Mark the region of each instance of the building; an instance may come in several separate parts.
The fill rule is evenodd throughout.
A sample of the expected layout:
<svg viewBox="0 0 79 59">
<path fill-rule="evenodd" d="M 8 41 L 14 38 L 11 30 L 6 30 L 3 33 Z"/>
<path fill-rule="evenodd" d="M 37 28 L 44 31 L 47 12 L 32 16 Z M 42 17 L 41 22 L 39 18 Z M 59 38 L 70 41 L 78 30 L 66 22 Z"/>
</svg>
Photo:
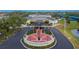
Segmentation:
<svg viewBox="0 0 79 59">
<path fill-rule="evenodd" d="M 52 19 L 52 16 L 47 14 L 45 16 L 44 14 L 31 14 L 31 15 L 29 15 L 27 18 L 28 20 L 27 22 L 28 24 L 31 24 L 31 23 L 36 23 L 37 25 L 44 25 L 45 24 L 46 25 L 45 23 L 47 22 L 47 25 L 48 23 L 51 23 L 52 20 L 51 20 Z M 51 20 L 51 21 L 50 20 Z"/>
<path fill-rule="evenodd" d="M 37 20 L 35 21 L 42 20 L 48 20 L 52 18 L 51 15 L 46 15 L 36 14 L 32 14 L 27 17 L 29 20 Z"/>
</svg>

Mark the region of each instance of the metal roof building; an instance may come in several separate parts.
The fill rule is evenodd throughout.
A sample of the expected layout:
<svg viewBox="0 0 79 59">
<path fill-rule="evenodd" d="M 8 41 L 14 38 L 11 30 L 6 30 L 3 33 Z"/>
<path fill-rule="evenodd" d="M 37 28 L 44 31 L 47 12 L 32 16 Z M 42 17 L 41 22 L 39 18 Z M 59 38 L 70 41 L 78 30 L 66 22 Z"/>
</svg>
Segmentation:
<svg viewBox="0 0 79 59">
<path fill-rule="evenodd" d="M 29 15 L 27 18 L 27 19 L 32 20 L 48 20 L 52 18 L 51 15 L 47 15 L 35 14 L 31 14 L 33 15 Z"/>
</svg>

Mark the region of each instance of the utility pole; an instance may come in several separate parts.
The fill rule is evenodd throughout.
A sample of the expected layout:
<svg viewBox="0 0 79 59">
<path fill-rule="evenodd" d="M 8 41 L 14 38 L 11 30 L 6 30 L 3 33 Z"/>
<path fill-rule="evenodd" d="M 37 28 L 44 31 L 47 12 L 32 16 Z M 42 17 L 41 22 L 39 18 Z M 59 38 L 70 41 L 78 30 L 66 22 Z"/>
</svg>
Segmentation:
<svg viewBox="0 0 79 59">
<path fill-rule="evenodd" d="M 67 27 L 67 23 L 65 17 L 64 20 L 64 33 L 66 28 Z"/>
<path fill-rule="evenodd" d="M 66 18 L 64 17 L 63 20 L 64 18 L 64 33 L 67 26 Z M 65 13 L 63 13 L 64 16 L 67 14 Z"/>
</svg>

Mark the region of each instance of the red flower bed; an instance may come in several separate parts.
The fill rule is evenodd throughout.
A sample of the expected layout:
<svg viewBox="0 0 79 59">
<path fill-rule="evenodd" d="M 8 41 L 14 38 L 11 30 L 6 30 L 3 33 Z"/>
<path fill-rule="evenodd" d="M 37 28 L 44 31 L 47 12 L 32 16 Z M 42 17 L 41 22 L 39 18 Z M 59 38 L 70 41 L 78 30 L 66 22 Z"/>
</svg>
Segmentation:
<svg viewBox="0 0 79 59">
<path fill-rule="evenodd" d="M 36 32 L 36 33 L 29 35 L 28 36 L 27 40 L 34 42 L 45 42 L 50 40 L 54 38 L 50 36 L 52 35 L 49 35 L 41 32 L 43 31 L 41 29 L 37 29 Z M 40 39 L 41 40 L 38 40 L 38 36 Z"/>
<path fill-rule="evenodd" d="M 27 39 L 30 41 L 35 42 L 43 42 L 48 41 L 54 38 L 52 37 L 51 39 L 51 36 L 43 33 L 41 34 L 40 35 L 40 40 L 38 40 L 38 35 L 37 34 L 33 34 L 29 35 Z"/>
</svg>

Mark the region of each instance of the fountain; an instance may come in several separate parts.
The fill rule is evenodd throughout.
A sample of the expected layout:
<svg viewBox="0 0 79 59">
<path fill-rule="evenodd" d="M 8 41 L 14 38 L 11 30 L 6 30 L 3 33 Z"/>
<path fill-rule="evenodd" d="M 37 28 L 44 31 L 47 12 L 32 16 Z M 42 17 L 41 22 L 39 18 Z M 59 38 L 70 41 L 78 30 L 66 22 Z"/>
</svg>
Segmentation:
<svg viewBox="0 0 79 59">
<path fill-rule="evenodd" d="M 46 34 L 44 30 L 45 29 L 39 28 L 37 28 L 33 30 L 37 31 L 36 32 L 29 35 L 28 36 L 26 32 L 26 36 L 24 36 L 21 42 L 24 46 L 24 47 L 33 48 L 50 48 L 52 45 L 54 47 L 56 43 L 55 37 L 51 35 L 53 35 L 53 33 L 51 34 Z M 43 31 L 44 31 L 44 32 L 43 33 Z M 49 32 L 50 32 L 50 31 L 49 30 Z"/>
</svg>

